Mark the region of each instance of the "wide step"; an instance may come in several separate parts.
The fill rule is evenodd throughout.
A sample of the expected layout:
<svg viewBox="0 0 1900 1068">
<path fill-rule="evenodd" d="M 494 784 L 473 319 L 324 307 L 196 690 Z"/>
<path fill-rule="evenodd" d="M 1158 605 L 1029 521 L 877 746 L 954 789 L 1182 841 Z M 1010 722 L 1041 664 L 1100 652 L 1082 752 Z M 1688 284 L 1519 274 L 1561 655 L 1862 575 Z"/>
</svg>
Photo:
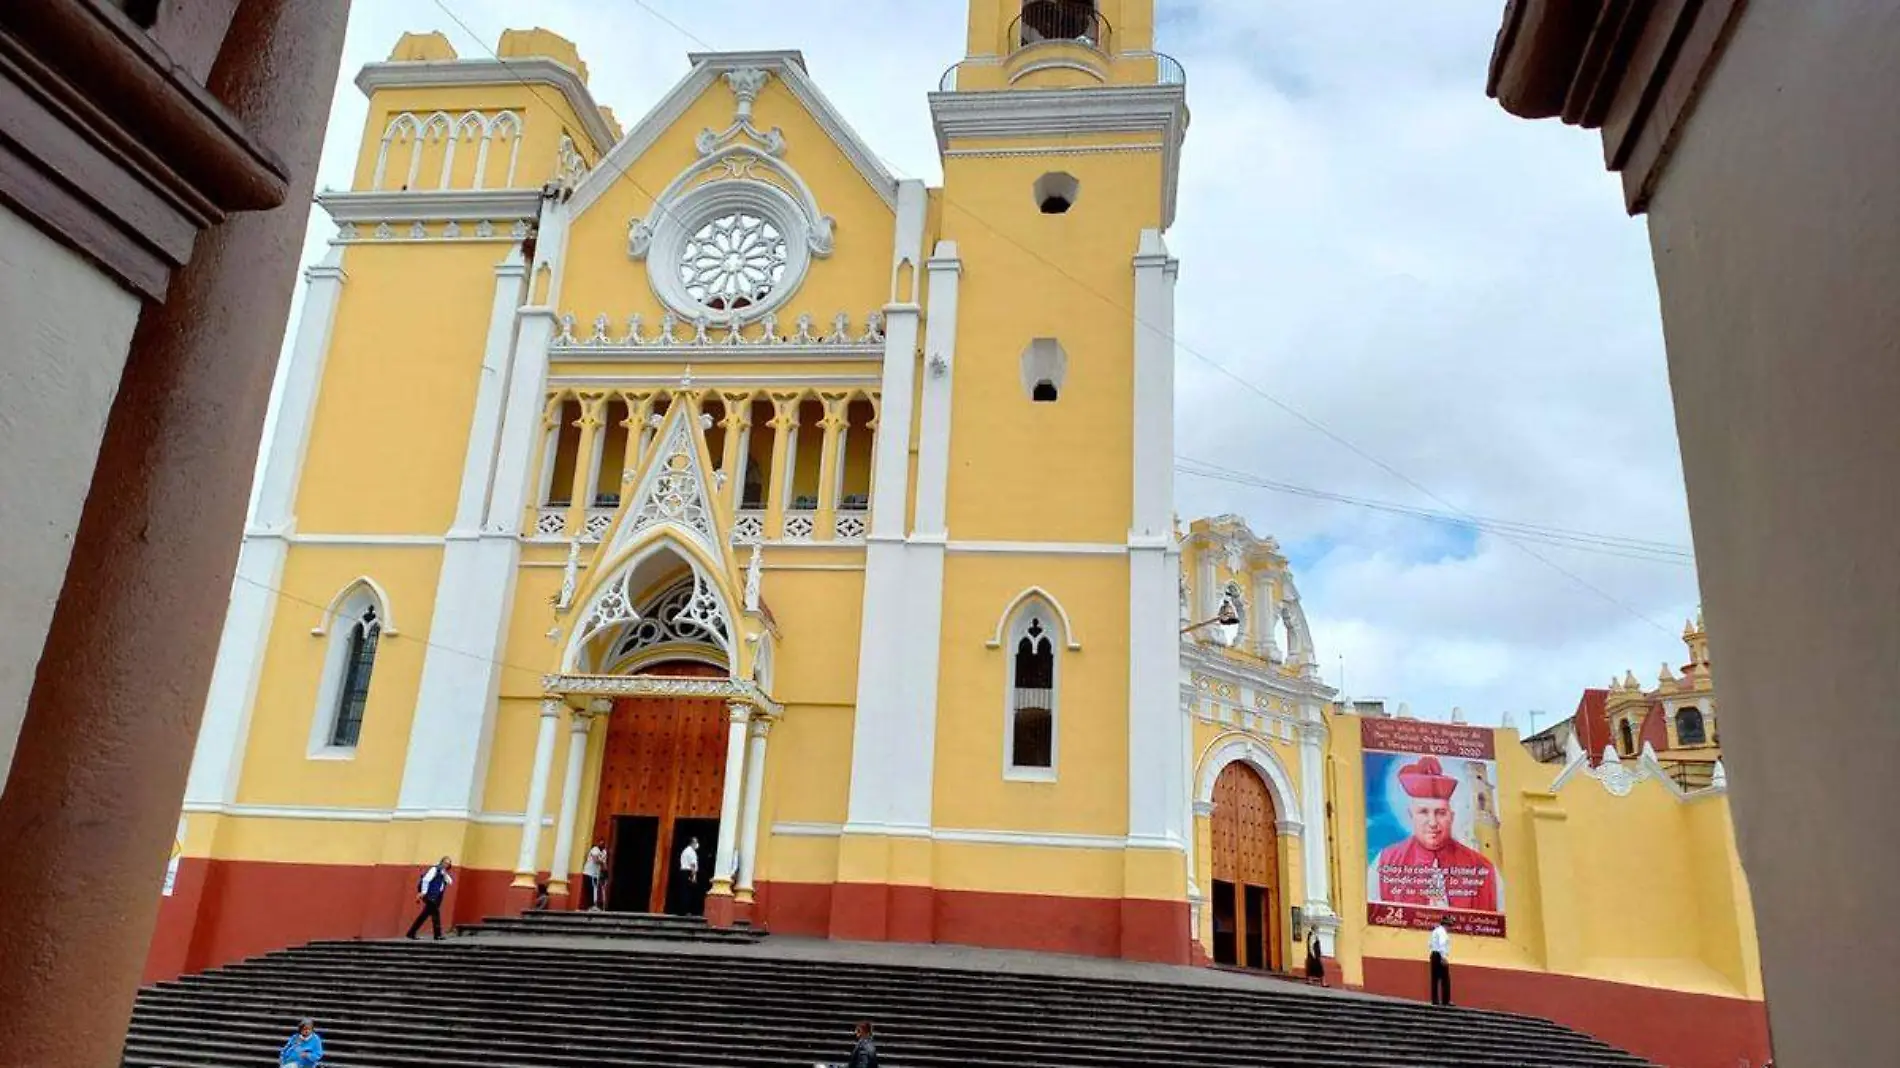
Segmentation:
<svg viewBox="0 0 1900 1068">
<path fill-rule="evenodd" d="M 141 991 L 125 1051 L 124 1068 L 237 1068 L 269 1063 L 299 1016 L 315 1016 L 326 1040 L 326 1065 L 335 1068 L 593 1068 L 604 1063 L 675 1068 L 784 1068 L 844 1060 L 857 1019 L 877 1021 L 882 1062 L 904 1068 L 1586 1068 L 1640 1068 L 1645 1062 L 1538 1018 L 1311 990 L 1289 984 L 1189 982 L 1180 972 L 1130 969 L 1139 979 L 1073 973 L 1051 959 L 1043 970 L 980 970 L 981 961 L 944 964 L 923 946 L 909 959 L 874 961 L 872 948 L 830 943 L 819 953 L 753 944 L 757 931 L 719 931 L 683 918 L 604 913 L 546 913 L 485 922 L 446 942 L 328 942 L 275 953 Z"/>
</svg>

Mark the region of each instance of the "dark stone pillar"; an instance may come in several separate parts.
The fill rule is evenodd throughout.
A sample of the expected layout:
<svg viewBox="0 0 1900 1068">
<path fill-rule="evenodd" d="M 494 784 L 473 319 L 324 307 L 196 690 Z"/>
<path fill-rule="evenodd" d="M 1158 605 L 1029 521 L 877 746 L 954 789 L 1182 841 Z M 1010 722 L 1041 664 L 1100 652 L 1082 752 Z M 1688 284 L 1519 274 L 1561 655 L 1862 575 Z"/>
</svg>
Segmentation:
<svg viewBox="0 0 1900 1068">
<path fill-rule="evenodd" d="M 345 0 L 251 0 L 240 5 L 218 52 L 208 88 L 247 129 L 287 164 L 293 179 L 285 203 L 274 210 L 237 215 L 200 235 L 189 263 L 174 276 L 165 303 L 146 306 L 136 330 L 37 675 L 10 777 L 0 798 L 0 857 L 7 860 L 7 889 L 0 917 L 0 1064 L 71 1068 L 116 1064 L 159 906 L 159 894 L 226 607 L 259 437 L 295 277 L 349 6 Z"/>
</svg>

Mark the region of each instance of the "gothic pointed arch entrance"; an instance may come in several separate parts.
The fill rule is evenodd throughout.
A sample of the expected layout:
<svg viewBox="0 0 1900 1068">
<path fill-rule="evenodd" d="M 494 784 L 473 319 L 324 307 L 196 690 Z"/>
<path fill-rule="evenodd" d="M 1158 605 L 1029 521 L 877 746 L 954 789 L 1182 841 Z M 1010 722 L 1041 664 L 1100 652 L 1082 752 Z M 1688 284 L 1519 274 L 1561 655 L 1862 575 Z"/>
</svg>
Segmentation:
<svg viewBox="0 0 1900 1068">
<path fill-rule="evenodd" d="M 1221 770 L 1213 785 L 1212 860 L 1213 957 L 1217 964 L 1272 971 L 1282 970 L 1280 859 L 1277 812 L 1269 785 L 1250 764 L 1236 760 Z"/>
<path fill-rule="evenodd" d="M 614 911 L 699 913 L 714 869 L 714 847 L 719 838 L 728 738 L 728 707 L 718 698 L 657 695 L 616 699 L 606 728 L 592 838 L 608 845 L 607 907 Z M 726 670 L 699 661 L 660 661 L 649 670 L 671 677 L 723 677 Z M 679 858 L 690 842 L 695 844 L 700 876 L 696 883 L 682 875 Z"/>
</svg>

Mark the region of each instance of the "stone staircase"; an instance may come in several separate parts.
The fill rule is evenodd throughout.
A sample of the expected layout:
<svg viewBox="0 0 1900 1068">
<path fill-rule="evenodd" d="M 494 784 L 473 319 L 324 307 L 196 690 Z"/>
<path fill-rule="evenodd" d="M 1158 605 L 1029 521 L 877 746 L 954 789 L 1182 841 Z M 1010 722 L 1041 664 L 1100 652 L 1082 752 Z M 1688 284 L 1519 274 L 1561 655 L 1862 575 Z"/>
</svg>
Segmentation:
<svg viewBox="0 0 1900 1068">
<path fill-rule="evenodd" d="M 492 938 L 496 936 L 553 935 L 706 944 L 752 944 L 764 937 L 764 933 L 745 924 L 725 929 L 711 927 L 703 917 L 621 912 L 539 911 L 514 916 L 492 917 L 477 924 L 458 927 L 457 934 L 465 937 Z"/>
<path fill-rule="evenodd" d="M 1610 1068 L 1646 1063 L 1542 1019 L 1419 1004 L 1197 970 L 1015 955 L 1006 969 L 985 968 L 982 952 L 934 947 L 857 946 L 785 938 L 748 946 L 756 932 L 719 932 L 689 919 L 550 913 L 485 922 L 444 941 L 319 942 L 147 988 L 139 996 L 123 1061 L 125 1068 L 256 1068 L 268 1064 L 301 1015 L 317 1019 L 331 1068 L 596 1068 L 603 1065 L 733 1068 L 801 1068 L 846 1057 L 855 1020 L 877 1021 L 882 1064 L 894 1068 Z"/>
</svg>

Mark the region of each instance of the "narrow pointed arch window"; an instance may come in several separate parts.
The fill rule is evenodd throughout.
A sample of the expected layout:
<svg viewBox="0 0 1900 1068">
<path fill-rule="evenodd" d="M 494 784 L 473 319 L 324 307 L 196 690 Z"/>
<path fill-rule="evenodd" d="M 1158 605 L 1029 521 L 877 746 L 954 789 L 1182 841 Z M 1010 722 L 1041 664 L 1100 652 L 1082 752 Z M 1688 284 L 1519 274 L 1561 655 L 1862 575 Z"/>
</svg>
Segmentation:
<svg viewBox="0 0 1900 1068">
<path fill-rule="evenodd" d="M 1009 632 L 1008 699 L 1005 744 L 1005 773 L 1008 778 L 1051 779 L 1055 775 L 1058 731 L 1058 652 L 1065 643 L 1059 616 L 1046 604 L 1031 600 L 1016 613 Z"/>
<path fill-rule="evenodd" d="M 320 758 L 349 758 L 360 743 L 379 647 L 388 623 L 387 609 L 370 583 L 360 581 L 341 596 L 325 621 L 328 638 L 313 718 L 309 756 Z"/>
<path fill-rule="evenodd" d="M 354 748 L 359 740 L 381 629 L 375 606 L 371 604 L 365 608 L 361 616 L 350 625 L 346 640 L 345 673 L 342 680 L 340 699 L 331 730 L 330 746 L 340 748 Z"/>
</svg>

